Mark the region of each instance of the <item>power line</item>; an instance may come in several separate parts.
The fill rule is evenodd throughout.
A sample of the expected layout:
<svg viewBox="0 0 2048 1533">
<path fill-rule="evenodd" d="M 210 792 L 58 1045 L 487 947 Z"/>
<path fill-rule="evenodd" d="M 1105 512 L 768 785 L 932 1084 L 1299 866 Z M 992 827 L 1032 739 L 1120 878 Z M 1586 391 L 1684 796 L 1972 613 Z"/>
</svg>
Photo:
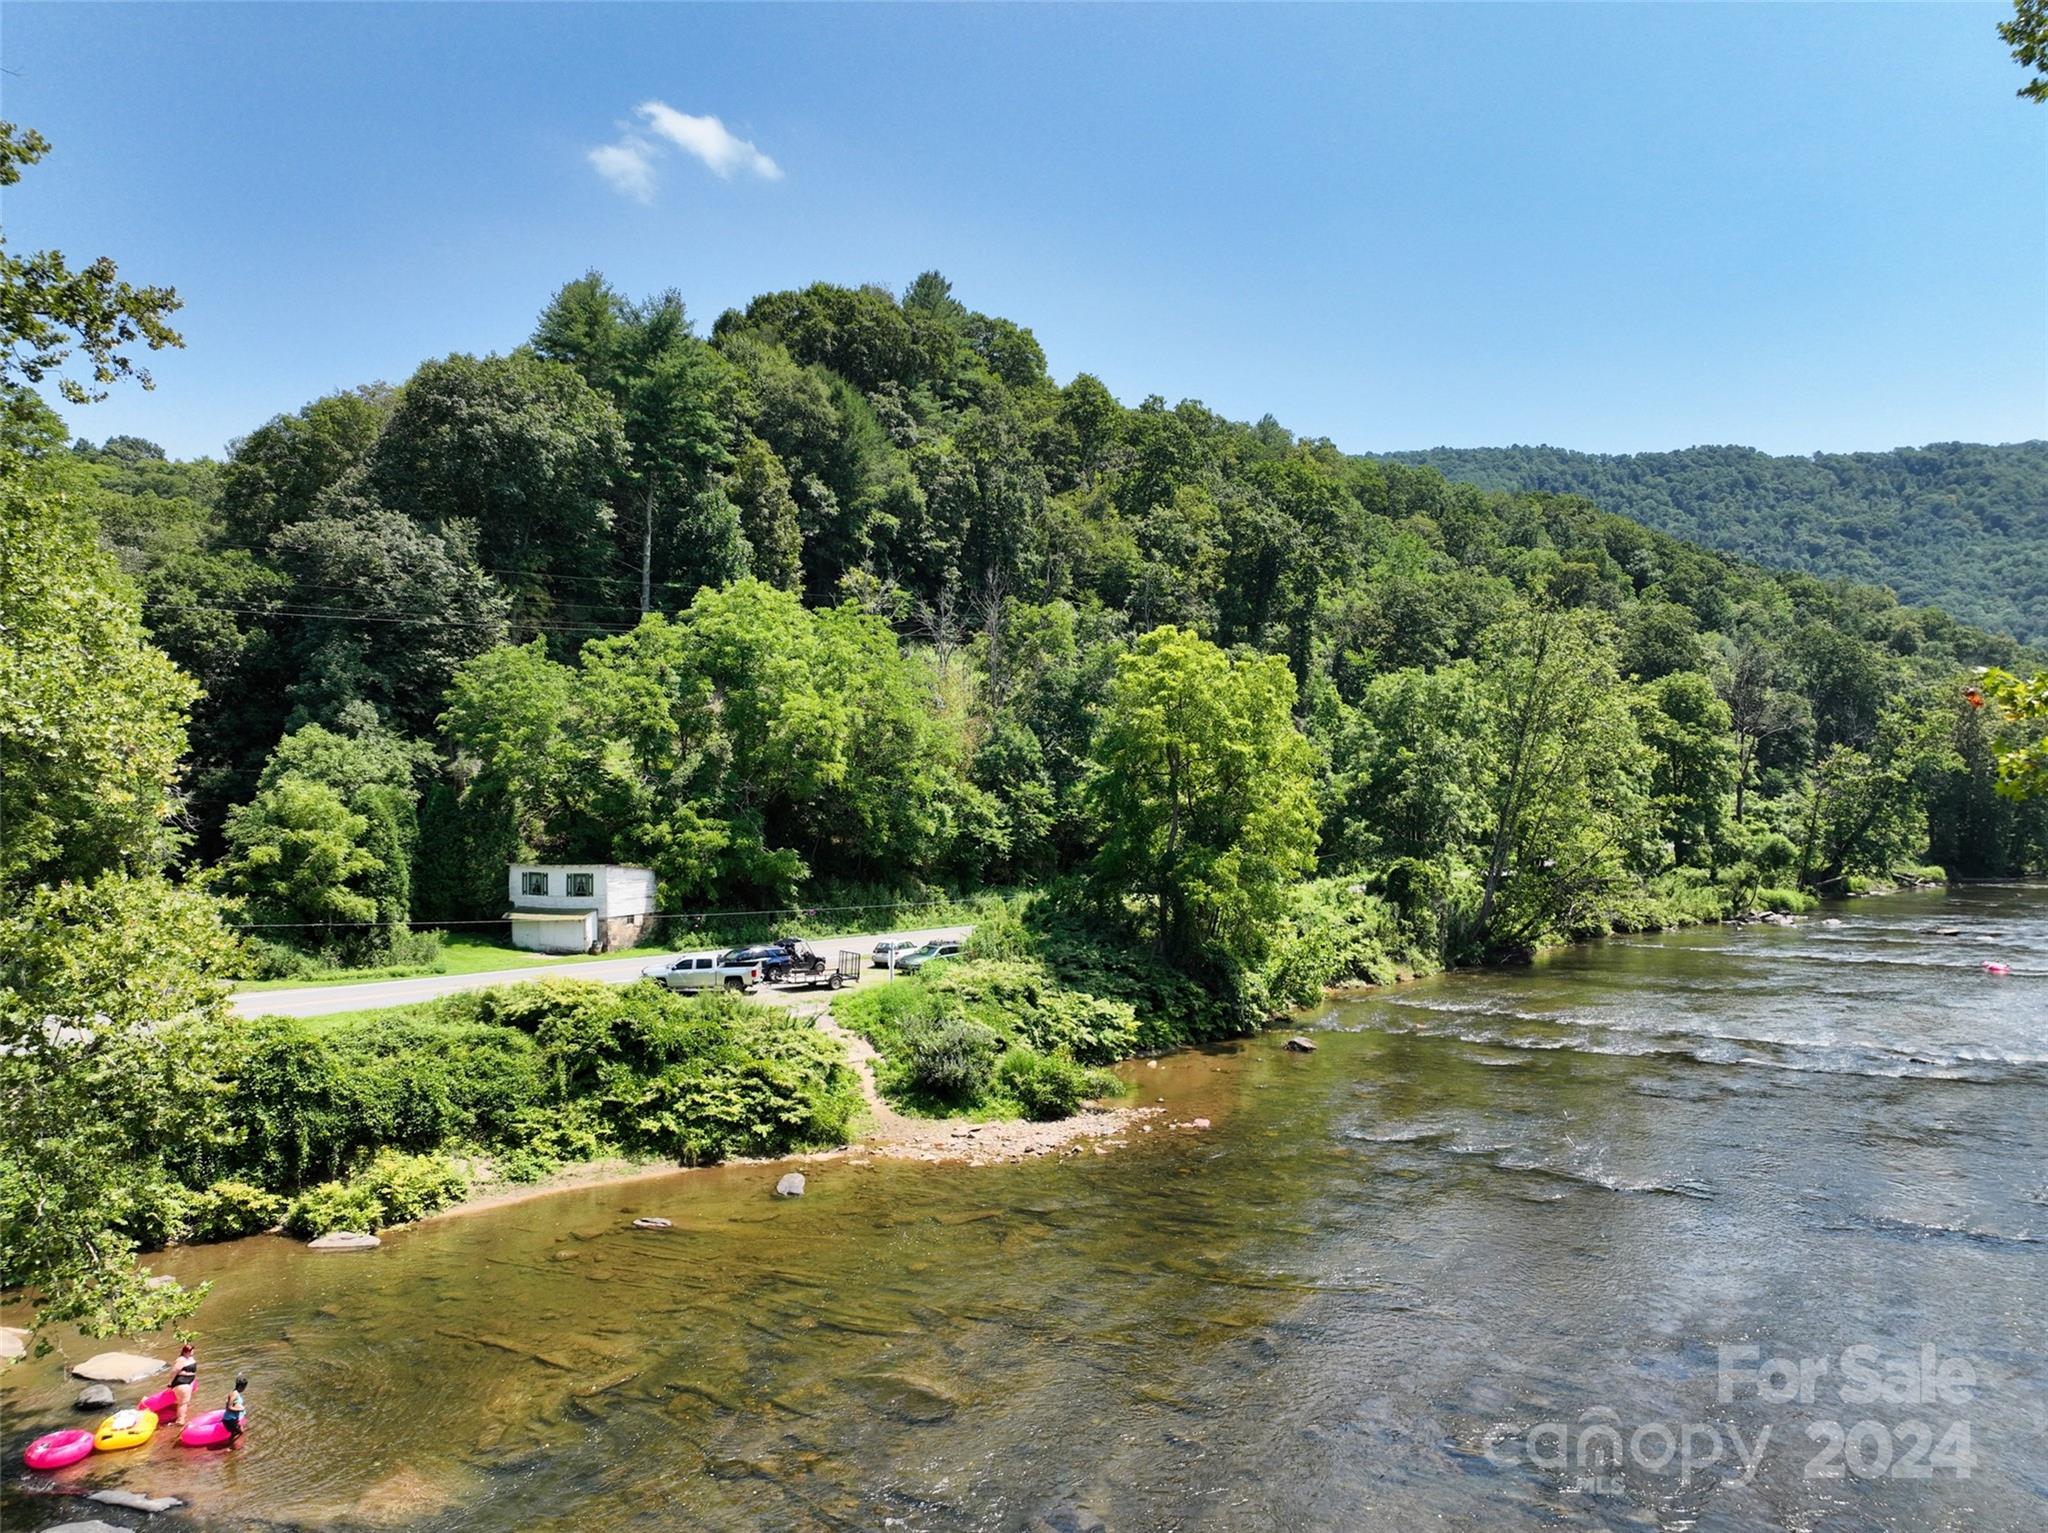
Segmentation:
<svg viewBox="0 0 2048 1533">
<path fill-rule="evenodd" d="M 664 919 L 688 919 L 697 921 L 778 915 L 808 917 L 831 913 L 897 909 L 910 910 L 962 905 L 964 901 L 952 897 L 919 901 L 902 901 L 839 905 L 787 906 L 748 910 L 702 911 L 655 911 L 647 914 Z M 403 924 L 411 928 L 432 929 L 455 926 L 494 926 L 506 924 L 506 917 L 436 921 L 381 922 L 373 921 L 255 922 L 222 922 L 225 926 L 237 930 L 379 928 Z"/>
</svg>

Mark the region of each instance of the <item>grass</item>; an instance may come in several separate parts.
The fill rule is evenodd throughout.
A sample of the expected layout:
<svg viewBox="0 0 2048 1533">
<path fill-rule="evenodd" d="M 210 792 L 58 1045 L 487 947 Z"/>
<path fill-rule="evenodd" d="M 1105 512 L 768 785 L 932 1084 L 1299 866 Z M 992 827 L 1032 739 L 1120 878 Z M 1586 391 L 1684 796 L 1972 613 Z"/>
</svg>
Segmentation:
<svg viewBox="0 0 2048 1533">
<path fill-rule="evenodd" d="M 520 949 L 478 934 L 447 934 L 441 961 L 436 965 L 338 971 L 321 977 L 245 982 L 236 985 L 237 991 L 254 992 L 359 984 L 378 980 L 481 973 L 524 968 L 549 968 L 625 958 L 640 950 L 628 949 L 596 954 L 550 955 Z M 644 951 L 650 955 L 667 949 L 652 945 Z"/>
</svg>

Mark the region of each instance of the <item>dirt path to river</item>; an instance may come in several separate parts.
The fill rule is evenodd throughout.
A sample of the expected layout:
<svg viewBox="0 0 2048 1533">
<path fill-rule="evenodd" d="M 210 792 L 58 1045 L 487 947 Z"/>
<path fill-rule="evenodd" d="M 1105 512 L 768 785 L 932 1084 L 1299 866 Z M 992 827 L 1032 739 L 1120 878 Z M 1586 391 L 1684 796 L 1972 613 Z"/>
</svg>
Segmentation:
<svg viewBox="0 0 2048 1533">
<path fill-rule="evenodd" d="M 844 1146 L 758 1160 L 738 1159 L 724 1164 L 800 1164 L 813 1161 L 890 1159 L 960 1163 L 971 1167 L 1018 1162 L 1056 1154 L 1104 1154 L 1129 1143 L 1133 1134 L 1207 1129 L 1207 1118 L 1175 1119 L 1163 1105 L 1086 1106 L 1072 1118 L 1046 1123 L 913 1118 L 897 1112 L 879 1093 L 875 1073 L 876 1052 L 866 1039 L 837 1023 L 827 1001 L 791 1001 L 792 1009 L 842 1046 L 858 1079 L 865 1106 L 865 1119 L 859 1136 Z M 489 1184 L 466 1201 L 427 1217 L 433 1220 L 454 1218 L 573 1190 L 675 1174 L 688 1169 L 666 1162 L 650 1163 L 614 1158 L 569 1166 L 541 1181 L 529 1184 Z"/>
</svg>

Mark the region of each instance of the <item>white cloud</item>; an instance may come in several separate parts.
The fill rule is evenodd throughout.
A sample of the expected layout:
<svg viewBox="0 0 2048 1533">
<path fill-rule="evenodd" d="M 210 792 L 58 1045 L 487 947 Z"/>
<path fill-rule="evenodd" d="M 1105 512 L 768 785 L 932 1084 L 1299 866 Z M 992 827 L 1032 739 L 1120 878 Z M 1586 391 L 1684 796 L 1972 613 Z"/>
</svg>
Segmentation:
<svg viewBox="0 0 2048 1533">
<path fill-rule="evenodd" d="M 718 176 L 729 179 L 741 171 L 768 180 L 781 180 L 783 173 L 775 161 L 749 141 L 733 135 L 717 117 L 684 114 L 659 101 L 648 101 L 636 109 L 651 131 L 660 135 L 700 160 Z"/>
<path fill-rule="evenodd" d="M 654 147 L 630 133 L 615 144 L 600 146 L 589 151 L 587 158 L 600 175 L 616 190 L 645 204 L 652 203 L 655 189 L 654 170 Z"/>
<path fill-rule="evenodd" d="M 749 141 L 732 134 L 717 117 L 685 114 L 659 101 L 647 101 L 635 109 L 649 137 L 637 126 L 625 126 L 618 142 L 599 146 L 587 152 L 588 161 L 616 191 L 643 203 L 652 203 L 656 187 L 656 162 L 665 152 L 665 145 L 683 150 L 725 180 L 742 174 L 772 181 L 781 179 L 784 173 L 774 160 Z"/>
</svg>

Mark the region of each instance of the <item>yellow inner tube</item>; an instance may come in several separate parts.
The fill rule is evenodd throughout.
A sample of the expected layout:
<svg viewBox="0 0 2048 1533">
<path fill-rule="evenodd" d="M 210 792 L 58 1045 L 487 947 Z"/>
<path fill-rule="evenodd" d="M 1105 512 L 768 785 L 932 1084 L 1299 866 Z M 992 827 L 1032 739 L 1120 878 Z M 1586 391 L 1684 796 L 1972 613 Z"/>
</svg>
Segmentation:
<svg viewBox="0 0 2048 1533">
<path fill-rule="evenodd" d="M 101 1422 L 95 1433 L 94 1446 L 97 1451 L 110 1451 L 138 1446 L 149 1441 L 157 1428 L 159 1419 L 156 1411 L 145 1409 L 131 1409 L 115 1413 Z"/>
</svg>

